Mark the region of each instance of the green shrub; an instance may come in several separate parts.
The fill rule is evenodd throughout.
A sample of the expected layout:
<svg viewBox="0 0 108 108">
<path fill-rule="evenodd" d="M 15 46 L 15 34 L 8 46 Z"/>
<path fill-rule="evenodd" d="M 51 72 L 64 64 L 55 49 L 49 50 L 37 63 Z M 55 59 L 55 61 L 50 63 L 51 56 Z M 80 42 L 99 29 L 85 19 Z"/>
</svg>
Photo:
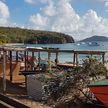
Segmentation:
<svg viewBox="0 0 108 108">
<path fill-rule="evenodd" d="M 82 67 L 82 71 L 86 74 L 88 74 L 90 76 L 95 77 L 97 75 L 103 74 L 104 76 L 107 72 L 107 69 L 103 63 L 102 63 L 100 58 L 95 58 L 97 57 L 91 58 L 93 57 L 88 57 L 87 59 L 83 61 Z"/>
<path fill-rule="evenodd" d="M 88 57 L 87 59 L 83 60 L 82 66 L 81 67 L 77 67 L 70 70 L 65 71 L 63 70 L 55 70 L 49 73 L 47 73 L 47 77 L 45 79 L 46 72 L 44 76 L 43 74 L 41 79 L 40 77 L 40 81 L 43 81 L 45 85 L 43 86 L 44 94 L 45 97 L 43 98 L 45 99 L 47 103 L 53 104 L 57 104 L 61 103 L 64 104 L 66 103 L 67 104 L 71 102 L 71 103 L 76 101 L 77 103 L 77 100 L 80 96 L 80 92 L 84 90 L 83 89 L 87 87 L 87 86 L 90 82 L 90 78 L 98 77 L 96 76 L 99 75 L 104 75 L 104 72 L 105 74 L 107 70 L 103 63 L 97 58 L 92 58 Z"/>
</svg>

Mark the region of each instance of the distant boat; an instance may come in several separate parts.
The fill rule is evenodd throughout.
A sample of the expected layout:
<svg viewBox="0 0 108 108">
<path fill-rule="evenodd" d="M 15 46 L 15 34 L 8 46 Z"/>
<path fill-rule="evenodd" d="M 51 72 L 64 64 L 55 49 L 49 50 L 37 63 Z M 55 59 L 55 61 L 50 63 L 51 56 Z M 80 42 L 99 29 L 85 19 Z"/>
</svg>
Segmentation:
<svg viewBox="0 0 108 108">
<path fill-rule="evenodd" d="M 82 44 L 78 43 L 75 45 L 79 46 Z"/>
<path fill-rule="evenodd" d="M 91 91 L 95 96 L 98 100 L 106 106 L 108 106 L 108 79 L 103 80 L 99 81 L 98 81 L 89 85 L 89 87 Z"/>
<path fill-rule="evenodd" d="M 42 47 L 38 47 L 28 46 L 25 48 L 30 49 L 44 49 Z"/>
<path fill-rule="evenodd" d="M 100 44 L 96 42 L 88 42 L 87 44 L 90 46 L 100 46 Z"/>
<path fill-rule="evenodd" d="M 82 45 L 83 43 L 83 45 L 87 43 L 83 42 L 81 42 Z"/>
<path fill-rule="evenodd" d="M 78 46 L 87 44 L 84 42 L 80 42 L 75 44 Z"/>
</svg>

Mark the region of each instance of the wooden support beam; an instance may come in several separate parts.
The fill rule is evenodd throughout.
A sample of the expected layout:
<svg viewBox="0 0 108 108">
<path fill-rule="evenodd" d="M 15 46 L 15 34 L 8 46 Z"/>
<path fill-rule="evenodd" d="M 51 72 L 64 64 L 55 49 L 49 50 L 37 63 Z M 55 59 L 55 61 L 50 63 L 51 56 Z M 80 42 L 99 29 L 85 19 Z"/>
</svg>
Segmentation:
<svg viewBox="0 0 108 108">
<path fill-rule="evenodd" d="M 32 52 L 32 70 L 34 70 L 34 52 Z"/>
<path fill-rule="evenodd" d="M 26 54 L 27 52 L 26 56 L 27 55 L 26 59 L 28 63 L 28 57 L 29 59 L 28 52 L 27 50 Z"/>
<path fill-rule="evenodd" d="M 102 62 L 104 65 L 105 59 L 105 57 L 104 59 L 105 55 L 106 54 L 102 54 Z"/>
<path fill-rule="evenodd" d="M 51 54 L 52 53 L 48 52 L 48 68 L 50 72 L 51 70 L 51 61 L 50 60 Z"/>
<path fill-rule="evenodd" d="M 93 54 L 90 54 L 91 58 L 93 57 Z"/>
<path fill-rule="evenodd" d="M 38 59 L 39 71 L 40 69 L 40 59 L 41 61 L 40 55 L 40 51 L 38 51 Z"/>
<path fill-rule="evenodd" d="M 18 62 L 18 51 L 16 51 L 16 62 Z"/>
<path fill-rule="evenodd" d="M 27 69 L 27 60 L 26 51 L 24 52 L 25 60 L 25 72 Z"/>
<path fill-rule="evenodd" d="M 78 52 L 77 54 L 76 52 L 76 66 L 80 65 L 79 64 Z"/>
<path fill-rule="evenodd" d="M 58 52 L 56 52 L 56 54 L 55 65 L 59 64 L 58 63 Z"/>
<path fill-rule="evenodd" d="M 5 94 L 6 90 L 6 51 L 3 51 L 3 91 Z"/>
<path fill-rule="evenodd" d="M 74 53 L 73 56 L 73 66 L 75 66 L 76 60 L 76 53 Z"/>
<path fill-rule="evenodd" d="M 11 83 L 13 79 L 12 70 L 12 51 L 10 51 L 10 79 Z"/>
</svg>

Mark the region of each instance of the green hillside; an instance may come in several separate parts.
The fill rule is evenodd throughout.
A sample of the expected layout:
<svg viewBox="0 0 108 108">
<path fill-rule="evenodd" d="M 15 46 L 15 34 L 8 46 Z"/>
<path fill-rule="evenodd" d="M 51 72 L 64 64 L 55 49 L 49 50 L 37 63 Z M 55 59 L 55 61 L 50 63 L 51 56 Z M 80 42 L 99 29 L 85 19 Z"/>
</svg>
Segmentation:
<svg viewBox="0 0 108 108">
<path fill-rule="evenodd" d="M 0 27 L 0 43 L 22 43 L 37 44 L 57 44 L 70 43 L 74 42 L 74 39 L 70 36 L 66 35 L 62 33 L 52 32 L 47 31 L 31 30 L 18 28 L 4 27 Z"/>
</svg>

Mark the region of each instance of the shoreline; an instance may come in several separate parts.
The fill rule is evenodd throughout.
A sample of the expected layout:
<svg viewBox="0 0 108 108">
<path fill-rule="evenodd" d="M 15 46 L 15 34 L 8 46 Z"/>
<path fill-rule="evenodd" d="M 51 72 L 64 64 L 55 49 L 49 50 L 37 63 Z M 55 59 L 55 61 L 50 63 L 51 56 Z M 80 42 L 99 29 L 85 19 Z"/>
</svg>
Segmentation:
<svg viewBox="0 0 108 108">
<path fill-rule="evenodd" d="M 24 43 L 7 43 L 4 45 L 24 45 Z"/>
</svg>

